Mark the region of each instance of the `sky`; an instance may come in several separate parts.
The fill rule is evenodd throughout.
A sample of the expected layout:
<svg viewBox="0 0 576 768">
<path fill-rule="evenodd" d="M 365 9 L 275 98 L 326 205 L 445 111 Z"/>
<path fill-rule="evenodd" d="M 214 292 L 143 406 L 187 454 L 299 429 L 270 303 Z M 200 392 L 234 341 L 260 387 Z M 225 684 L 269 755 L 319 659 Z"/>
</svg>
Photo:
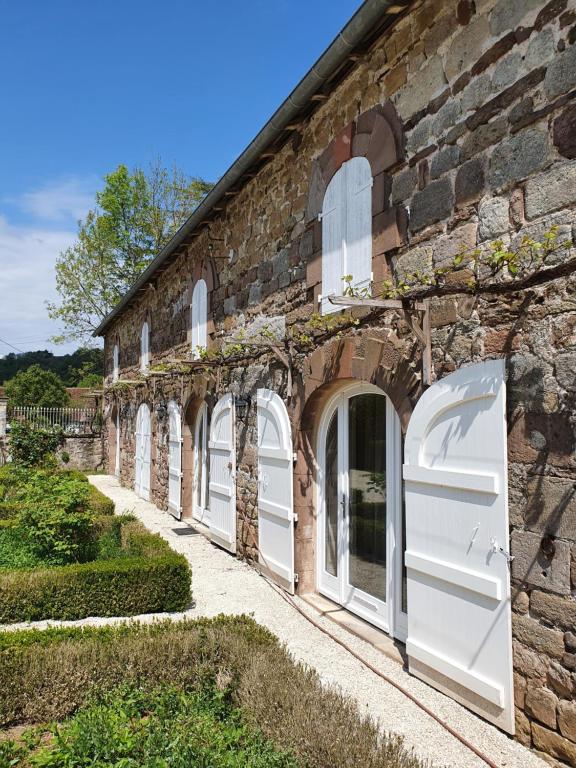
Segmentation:
<svg viewBox="0 0 576 768">
<path fill-rule="evenodd" d="M 74 350 L 78 344 L 53 345 L 49 340 L 62 329 L 48 317 L 44 302 L 56 298 L 54 268 L 56 256 L 74 242 L 78 222 L 92 206 L 103 176 L 121 164 L 144 167 L 159 157 L 168 166 L 175 164 L 188 174 L 216 181 L 234 161 L 361 4 L 361 0 L 203 0 L 51 0 L 0 0 L 0 323 L 0 356 L 16 350 L 51 349 L 56 355 Z"/>
</svg>

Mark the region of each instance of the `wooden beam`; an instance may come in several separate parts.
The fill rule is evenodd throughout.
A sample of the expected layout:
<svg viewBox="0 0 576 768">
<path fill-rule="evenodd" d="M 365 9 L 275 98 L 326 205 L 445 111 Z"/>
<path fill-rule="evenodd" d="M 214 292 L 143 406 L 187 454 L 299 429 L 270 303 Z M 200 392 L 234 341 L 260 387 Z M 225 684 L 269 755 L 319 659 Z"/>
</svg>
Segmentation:
<svg viewBox="0 0 576 768">
<path fill-rule="evenodd" d="M 335 305 L 342 306 L 354 306 L 389 309 L 405 309 L 409 308 L 424 312 L 426 308 L 425 302 L 413 302 L 411 307 L 408 302 L 395 299 L 376 299 L 355 297 L 337 296 L 333 295 L 328 297 L 329 302 Z"/>
</svg>

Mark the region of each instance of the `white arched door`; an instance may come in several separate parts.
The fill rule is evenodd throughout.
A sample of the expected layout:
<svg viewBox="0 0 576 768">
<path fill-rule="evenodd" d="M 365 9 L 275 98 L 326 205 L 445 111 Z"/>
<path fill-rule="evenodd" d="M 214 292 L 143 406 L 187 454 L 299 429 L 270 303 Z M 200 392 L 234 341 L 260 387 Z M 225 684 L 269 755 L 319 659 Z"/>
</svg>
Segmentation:
<svg viewBox="0 0 576 768">
<path fill-rule="evenodd" d="M 406 617 L 402 603 L 402 525 L 400 423 L 390 399 L 377 387 L 362 381 L 341 390 L 330 399 L 324 412 L 319 428 L 318 463 L 317 583 L 320 592 L 366 620 L 402 640 L 406 637 Z"/>
<path fill-rule="evenodd" d="M 220 399 L 213 410 L 210 431 L 209 451 L 210 457 L 209 501 L 209 523 L 211 538 L 214 542 L 232 552 L 236 552 L 236 533 L 235 440 L 234 400 L 230 393 Z"/>
<path fill-rule="evenodd" d="M 260 554 L 259 558 L 260 566 L 278 583 L 290 592 L 294 593 L 294 525 L 293 502 L 293 456 L 291 430 L 289 419 L 284 402 L 276 393 L 266 389 L 259 389 L 257 395 L 258 458 L 258 533 Z"/>
<path fill-rule="evenodd" d="M 205 524 L 209 523 L 208 495 L 209 471 L 208 438 L 208 406 L 204 402 L 200 407 L 196 419 L 194 438 L 194 471 L 193 518 Z"/>
<path fill-rule="evenodd" d="M 175 401 L 170 401 L 168 405 L 169 431 L 169 439 L 168 443 L 169 449 L 168 506 L 170 513 L 180 520 L 182 511 L 181 506 L 182 453 L 181 416 L 180 408 Z"/>
<path fill-rule="evenodd" d="M 505 409 L 505 369 L 503 360 L 492 360 L 460 369 L 432 385 L 418 401 L 407 430 L 404 471 L 406 502 L 406 562 L 408 577 L 408 631 L 407 650 L 411 672 L 512 734 L 514 730 L 513 681 L 509 562 L 507 555 L 509 536 L 507 498 L 507 439 Z"/>
<path fill-rule="evenodd" d="M 142 499 L 149 500 L 150 494 L 151 454 L 151 421 L 150 410 L 147 404 L 142 403 L 137 411 L 136 432 L 135 471 L 135 491 Z"/>
</svg>

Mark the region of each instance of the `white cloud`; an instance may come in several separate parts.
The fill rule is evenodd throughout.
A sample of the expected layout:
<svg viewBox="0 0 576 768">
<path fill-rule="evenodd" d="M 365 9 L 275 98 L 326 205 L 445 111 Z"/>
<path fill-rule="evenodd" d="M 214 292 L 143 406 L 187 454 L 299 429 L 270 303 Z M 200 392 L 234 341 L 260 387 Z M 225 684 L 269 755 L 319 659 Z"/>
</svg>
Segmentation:
<svg viewBox="0 0 576 768">
<path fill-rule="evenodd" d="M 25 211 L 37 219 L 48 221 L 64 221 L 68 219 L 78 220 L 85 217 L 89 209 L 94 206 L 95 191 L 98 185 L 98 179 L 94 177 L 81 178 L 77 177 L 68 177 L 48 183 L 36 190 L 25 193 L 15 202 Z"/>
<path fill-rule="evenodd" d="M 62 228 L 58 230 L 31 225 L 27 227 L 17 227 L 10 225 L 6 218 L 0 216 L 0 337 L 24 350 L 49 348 L 57 354 L 76 348 L 75 344 L 55 347 L 48 343 L 14 343 L 22 339 L 47 339 L 60 332 L 59 326 L 48 317 L 45 301 L 55 299 L 55 261 L 59 253 L 75 241 L 75 232 Z M 0 354 L 6 354 L 13 350 L 0 343 Z"/>
</svg>

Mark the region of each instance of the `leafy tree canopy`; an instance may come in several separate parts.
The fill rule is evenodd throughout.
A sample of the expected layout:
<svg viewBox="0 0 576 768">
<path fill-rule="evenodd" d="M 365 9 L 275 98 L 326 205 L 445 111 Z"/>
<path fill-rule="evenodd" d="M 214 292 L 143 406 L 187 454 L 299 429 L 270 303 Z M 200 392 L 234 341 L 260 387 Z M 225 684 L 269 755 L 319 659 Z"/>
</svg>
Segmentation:
<svg viewBox="0 0 576 768">
<path fill-rule="evenodd" d="M 27 406 L 60 407 L 68 405 L 69 401 L 69 396 L 61 379 L 51 371 L 44 370 L 38 364 L 30 366 L 27 370 L 21 371 L 11 380 L 6 384 L 6 395 L 11 406 Z"/>
<path fill-rule="evenodd" d="M 32 351 L 20 354 L 10 353 L 0 360 L 0 384 L 6 383 L 20 372 L 28 369 L 31 365 L 38 364 L 42 369 L 54 372 L 63 382 L 68 387 L 78 387 L 82 386 L 97 387 L 102 387 L 103 363 L 103 349 L 81 347 L 71 354 L 55 355 L 47 350 Z M 90 375 L 89 383 L 84 383 Z"/>
<path fill-rule="evenodd" d="M 96 195 L 96 206 L 79 225 L 77 242 L 59 255 L 56 265 L 56 285 L 59 301 L 48 304 L 49 316 L 63 324 L 64 334 L 56 340 L 70 339 L 87 340 L 98 325 L 129 288 L 213 186 L 198 178 L 189 177 L 176 168 L 167 169 L 157 162 L 146 171 L 136 168 L 131 171 L 123 164 L 106 176 L 104 189 Z"/>
</svg>

